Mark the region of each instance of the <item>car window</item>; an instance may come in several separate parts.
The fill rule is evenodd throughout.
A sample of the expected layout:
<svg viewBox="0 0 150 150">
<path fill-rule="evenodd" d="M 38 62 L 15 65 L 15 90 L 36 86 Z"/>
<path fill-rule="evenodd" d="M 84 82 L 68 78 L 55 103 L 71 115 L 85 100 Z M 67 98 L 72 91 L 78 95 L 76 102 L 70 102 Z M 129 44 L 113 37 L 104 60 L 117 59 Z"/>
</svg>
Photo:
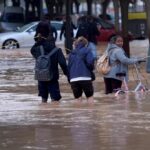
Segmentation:
<svg viewBox="0 0 150 150">
<path fill-rule="evenodd" d="M 62 24 L 60 23 L 55 22 L 51 22 L 51 25 L 57 29 L 55 30 L 61 30 Z"/>
<path fill-rule="evenodd" d="M 37 27 L 37 25 L 35 25 L 33 26 L 27 30 L 27 32 L 30 31 L 31 32 L 35 32 Z"/>
<path fill-rule="evenodd" d="M 19 29 L 16 31 L 21 32 L 22 32 L 28 29 L 34 28 L 32 29 L 35 30 L 37 26 L 37 24 L 33 22 L 31 23 L 27 24 L 23 26 Z"/>
</svg>

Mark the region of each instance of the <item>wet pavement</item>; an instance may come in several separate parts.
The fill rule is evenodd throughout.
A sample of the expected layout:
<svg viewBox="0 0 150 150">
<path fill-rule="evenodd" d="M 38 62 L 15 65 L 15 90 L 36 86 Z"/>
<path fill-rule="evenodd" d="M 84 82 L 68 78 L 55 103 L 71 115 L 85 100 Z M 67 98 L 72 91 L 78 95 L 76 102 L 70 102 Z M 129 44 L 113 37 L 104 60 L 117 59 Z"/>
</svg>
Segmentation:
<svg viewBox="0 0 150 150">
<path fill-rule="evenodd" d="M 95 94 L 95 98 L 94 102 L 88 102 L 84 100 L 81 102 L 76 102 L 73 98 L 70 87 L 64 75 L 60 74 L 60 85 L 62 96 L 63 98 L 59 104 L 50 103 L 50 101 L 46 104 L 42 104 L 40 99 L 37 95 L 37 83 L 33 79 L 33 74 L 34 60 L 31 56 L 28 49 L 22 49 L 18 50 L 14 50 L 0 51 L 0 127 L 0 150 L 135 150 L 149 150 L 150 145 L 149 141 L 150 135 L 150 91 L 142 92 L 129 92 L 116 96 L 114 94 L 106 95 L 104 93 L 104 87 L 102 77 L 97 76 L 96 82 L 94 80 Z M 138 51 L 138 55 L 146 56 L 147 40 L 142 44 L 139 44 L 139 42 L 131 43 L 131 48 L 135 50 L 130 52 L 134 55 Z M 130 74 L 131 77 L 129 86 L 133 90 L 137 83 L 134 79 L 132 68 Z M 144 74 L 145 79 L 144 82 L 149 88 L 148 74 Z M 136 52 L 134 45 L 139 45 L 141 46 Z M 144 67 L 142 67 L 142 72 L 145 72 Z"/>
</svg>

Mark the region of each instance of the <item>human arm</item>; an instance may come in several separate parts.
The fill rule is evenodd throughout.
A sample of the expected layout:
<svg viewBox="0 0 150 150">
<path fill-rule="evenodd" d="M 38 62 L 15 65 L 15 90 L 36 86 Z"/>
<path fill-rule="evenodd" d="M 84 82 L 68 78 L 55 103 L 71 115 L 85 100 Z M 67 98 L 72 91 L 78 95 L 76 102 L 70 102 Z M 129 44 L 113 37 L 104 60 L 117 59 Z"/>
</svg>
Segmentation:
<svg viewBox="0 0 150 150">
<path fill-rule="evenodd" d="M 68 70 L 66 60 L 64 55 L 61 49 L 59 49 L 58 52 L 58 62 L 64 74 L 68 77 Z"/>
<path fill-rule="evenodd" d="M 138 59 L 136 58 L 131 58 L 127 57 L 123 49 L 117 49 L 115 52 L 115 53 L 117 60 L 118 60 L 123 64 L 130 65 L 128 64 L 133 64 L 138 62 Z"/>
<path fill-rule="evenodd" d="M 86 55 L 85 59 L 87 66 L 91 71 L 94 70 L 94 66 L 95 58 L 94 58 L 91 50 L 89 49 Z"/>
</svg>

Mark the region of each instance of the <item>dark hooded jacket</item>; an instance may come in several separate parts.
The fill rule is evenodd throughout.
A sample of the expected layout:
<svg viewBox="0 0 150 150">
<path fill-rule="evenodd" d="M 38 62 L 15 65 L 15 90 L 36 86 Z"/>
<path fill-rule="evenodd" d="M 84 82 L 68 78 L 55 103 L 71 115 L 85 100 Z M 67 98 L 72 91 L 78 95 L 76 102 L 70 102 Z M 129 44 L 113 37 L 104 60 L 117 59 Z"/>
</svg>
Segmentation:
<svg viewBox="0 0 150 150">
<path fill-rule="evenodd" d="M 68 73 L 66 61 L 61 49 L 59 47 L 58 49 L 51 57 L 51 65 L 54 76 L 52 80 L 58 80 L 59 78 L 59 76 L 58 63 L 62 69 L 64 74 L 67 76 L 68 76 Z M 52 49 L 55 48 L 55 45 L 47 40 L 41 39 L 41 40 L 34 44 L 32 48 L 31 47 L 31 52 L 32 56 L 36 59 L 41 55 L 39 48 L 36 48 L 41 45 L 42 45 L 44 49 L 45 52 L 43 53 L 48 54 L 50 52 L 51 52 Z"/>
</svg>

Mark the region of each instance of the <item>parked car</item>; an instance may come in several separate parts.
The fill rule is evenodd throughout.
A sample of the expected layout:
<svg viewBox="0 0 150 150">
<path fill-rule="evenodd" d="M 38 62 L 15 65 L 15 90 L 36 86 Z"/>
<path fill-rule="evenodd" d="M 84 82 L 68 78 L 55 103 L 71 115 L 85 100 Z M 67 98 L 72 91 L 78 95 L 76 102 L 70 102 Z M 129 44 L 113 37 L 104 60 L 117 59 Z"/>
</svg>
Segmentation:
<svg viewBox="0 0 150 150">
<path fill-rule="evenodd" d="M 36 29 L 37 26 L 39 22 L 37 20 L 36 22 L 32 22 L 23 26 L 19 29 L 15 31 L 3 33 L 0 33 L 0 45 L 2 49 L 11 49 L 25 47 L 30 47 L 35 43 L 34 38 L 35 33 Z M 56 42 L 58 44 L 64 43 L 63 42 L 64 39 L 63 38 L 60 42 L 59 38 L 61 27 L 63 23 L 64 22 L 58 21 L 51 21 L 51 25 L 55 27 L 57 31 L 58 35 Z"/>
<path fill-rule="evenodd" d="M 100 41 L 108 41 L 112 35 L 114 35 L 116 31 L 115 32 L 115 28 L 114 25 L 108 22 L 107 22 L 100 18 L 96 18 L 97 25 L 98 23 L 101 27 L 100 28 L 100 34 L 101 35 L 97 36 L 97 40 Z"/>
<path fill-rule="evenodd" d="M 25 19 L 24 15 L 24 11 L 22 7 L 18 7 L 8 6 L 7 8 L 6 6 L 2 12 L 2 15 L 0 17 L 0 32 L 6 32 L 15 30 L 18 27 L 20 27 L 24 25 Z"/>
</svg>

